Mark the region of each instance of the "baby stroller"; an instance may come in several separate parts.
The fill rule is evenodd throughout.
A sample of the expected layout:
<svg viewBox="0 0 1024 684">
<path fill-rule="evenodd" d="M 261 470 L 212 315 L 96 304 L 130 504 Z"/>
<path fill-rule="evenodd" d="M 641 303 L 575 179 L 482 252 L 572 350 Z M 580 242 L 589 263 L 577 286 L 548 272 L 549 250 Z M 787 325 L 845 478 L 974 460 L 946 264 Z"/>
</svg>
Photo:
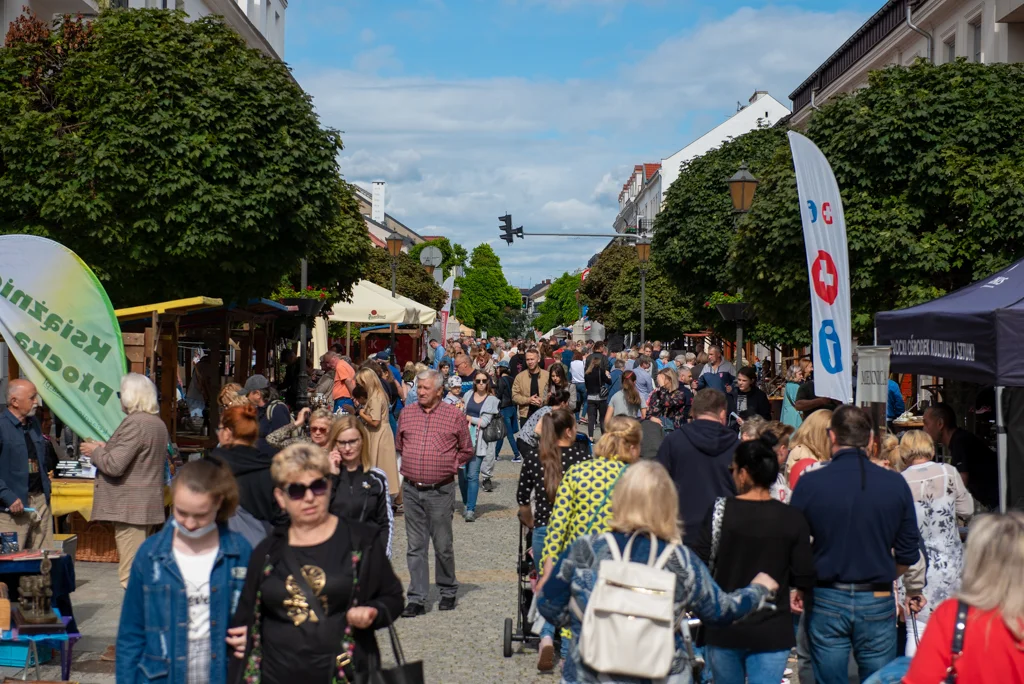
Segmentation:
<svg viewBox="0 0 1024 684">
<path fill-rule="evenodd" d="M 527 618 L 533 599 L 534 594 L 533 587 L 537 577 L 530 545 L 532 537 L 532 530 L 520 524 L 519 529 L 519 544 L 516 569 L 517 575 L 517 606 L 515 618 L 505 618 L 504 623 L 503 654 L 506 658 L 513 656 L 513 642 L 518 642 L 535 647 L 539 645 L 539 636 L 533 633 Z"/>
</svg>

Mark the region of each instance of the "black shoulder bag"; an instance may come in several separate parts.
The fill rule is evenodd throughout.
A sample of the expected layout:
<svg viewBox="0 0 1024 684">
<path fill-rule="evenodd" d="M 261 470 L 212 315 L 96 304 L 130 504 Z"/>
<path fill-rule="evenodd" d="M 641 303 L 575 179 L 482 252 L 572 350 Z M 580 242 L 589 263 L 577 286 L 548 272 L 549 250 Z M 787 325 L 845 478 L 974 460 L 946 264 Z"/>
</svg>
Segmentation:
<svg viewBox="0 0 1024 684">
<path fill-rule="evenodd" d="M 958 660 L 962 654 L 964 638 L 969 609 L 969 607 L 964 601 L 959 601 L 951 648 L 952 659 L 950 665 L 947 669 L 946 676 L 942 683 L 947 684 L 955 684 L 958 679 L 958 674 L 956 670 L 956 665 Z"/>
<path fill-rule="evenodd" d="M 388 623 L 388 630 L 396 664 L 393 668 L 384 669 L 377 654 L 370 654 L 370 666 L 365 678 L 361 675 L 357 676 L 357 684 L 424 684 L 425 680 L 422 661 L 408 662 L 405 658 L 392 618 L 386 608 L 381 606 Z"/>
</svg>

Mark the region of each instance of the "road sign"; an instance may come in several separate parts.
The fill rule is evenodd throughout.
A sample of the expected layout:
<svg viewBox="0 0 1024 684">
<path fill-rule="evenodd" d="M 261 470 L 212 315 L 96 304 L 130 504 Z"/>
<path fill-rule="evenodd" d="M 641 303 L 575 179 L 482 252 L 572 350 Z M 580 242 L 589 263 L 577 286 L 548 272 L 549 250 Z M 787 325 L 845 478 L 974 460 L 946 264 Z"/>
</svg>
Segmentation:
<svg viewBox="0 0 1024 684">
<path fill-rule="evenodd" d="M 585 268 L 581 273 L 581 282 L 585 282 L 585 281 L 589 275 L 590 271 L 590 268 Z"/>
<path fill-rule="evenodd" d="M 428 246 L 421 251 L 420 256 L 420 261 L 423 266 L 437 267 L 441 265 L 443 260 L 443 255 L 440 249 L 434 246 Z"/>
</svg>

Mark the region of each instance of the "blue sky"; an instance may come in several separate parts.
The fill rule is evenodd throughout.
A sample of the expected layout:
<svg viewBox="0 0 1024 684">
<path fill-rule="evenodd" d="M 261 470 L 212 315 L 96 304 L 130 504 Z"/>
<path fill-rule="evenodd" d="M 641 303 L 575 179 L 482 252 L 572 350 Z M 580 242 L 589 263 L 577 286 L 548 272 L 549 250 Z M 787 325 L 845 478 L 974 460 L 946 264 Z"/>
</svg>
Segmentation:
<svg viewBox="0 0 1024 684">
<path fill-rule="evenodd" d="M 617 210 L 617 195 L 635 163 L 660 161 L 719 123 L 760 88 L 788 105 L 788 95 L 885 0 L 793 0 L 789 2 L 666 0 L 305 0 L 288 6 L 285 58 L 300 83 L 313 97 L 324 124 L 343 130 L 342 173 L 360 185 L 379 179 L 388 181 L 387 211 L 422 234 L 447 236 L 469 248 L 487 240 L 496 248 L 511 284 L 523 286 L 579 268 L 604 244 L 600 240 L 531 237 L 510 247 L 497 238 L 497 217 L 507 211 L 528 230 L 609 232 Z"/>
</svg>

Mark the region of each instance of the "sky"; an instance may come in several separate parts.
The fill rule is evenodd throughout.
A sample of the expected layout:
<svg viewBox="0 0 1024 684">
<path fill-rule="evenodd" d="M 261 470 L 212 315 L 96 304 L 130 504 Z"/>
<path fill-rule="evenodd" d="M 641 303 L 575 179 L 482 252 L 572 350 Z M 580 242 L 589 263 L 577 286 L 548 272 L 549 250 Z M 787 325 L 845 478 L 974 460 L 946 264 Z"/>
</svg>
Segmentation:
<svg viewBox="0 0 1024 684">
<path fill-rule="evenodd" d="M 788 2 L 672 0 L 305 0 L 290 3 L 286 19 L 285 58 L 299 83 L 311 95 L 323 125 L 341 130 L 345 148 L 338 159 L 345 179 L 368 188 L 373 180 L 387 181 L 386 211 L 422 235 L 444 235 L 470 249 L 485 241 L 495 248 L 510 284 L 521 288 L 583 267 L 607 242 L 594 238 L 528 237 L 509 246 L 498 237 L 498 217 L 506 213 L 527 231 L 613 233 L 618 194 L 635 164 L 665 159 L 726 119 L 757 90 L 766 90 L 788 107 L 790 93 L 883 4 L 885 0 L 792 0 Z"/>
</svg>

